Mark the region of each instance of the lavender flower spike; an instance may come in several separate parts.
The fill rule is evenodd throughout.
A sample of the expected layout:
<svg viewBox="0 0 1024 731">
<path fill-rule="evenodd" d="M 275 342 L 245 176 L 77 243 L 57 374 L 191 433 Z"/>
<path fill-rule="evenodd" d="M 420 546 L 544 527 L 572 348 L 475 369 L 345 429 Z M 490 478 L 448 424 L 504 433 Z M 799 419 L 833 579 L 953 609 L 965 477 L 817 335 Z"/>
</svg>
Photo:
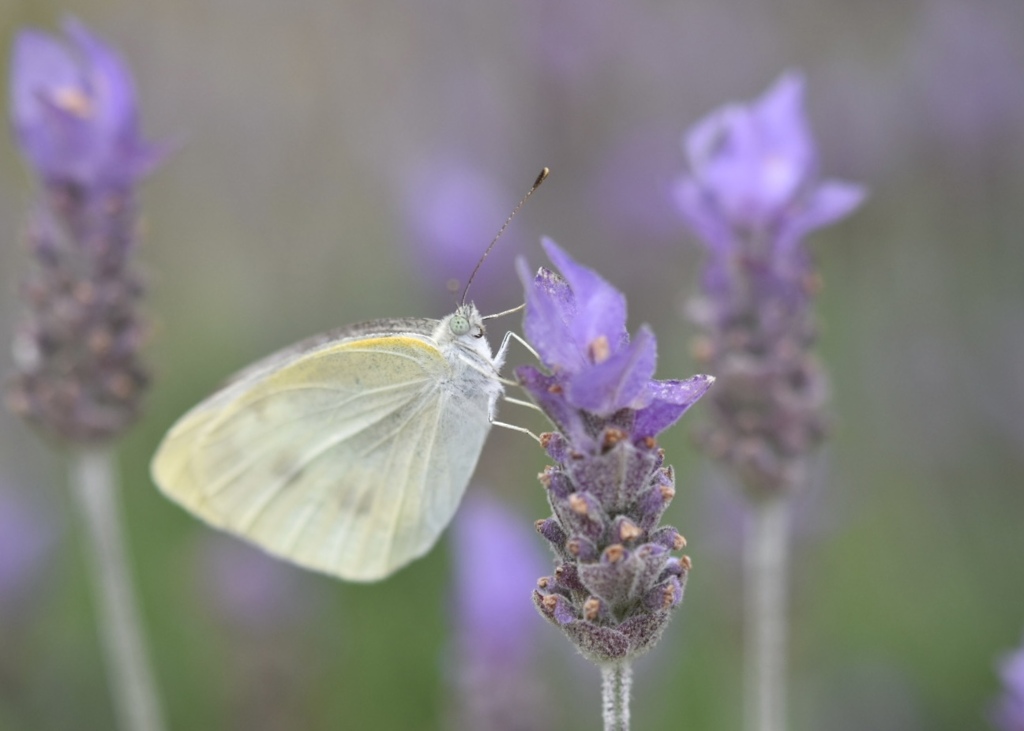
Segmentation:
<svg viewBox="0 0 1024 731">
<path fill-rule="evenodd" d="M 142 394 L 150 380 L 138 354 L 146 333 L 137 309 L 144 288 L 129 259 L 137 240 L 136 185 L 158 163 L 163 153 L 140 138 L 136 97 L 129 71 L 117 53 L 73 20 L 63 25 L 68 43 L 35 30 L 21 31 L 16 38 L 11 66 L 10 103 L 14 135 L 36 181 L 37 192 L 27 231 L 34 267 L 22 286 L 28 314 L 16 334 L 12 349 L 16 370 L 6 392 L 8 406 L 43 433 L 71 447 L 71 483 L 87 528 L 89 568 L 93 571 L 101 638 L 107 655 L 109 679 L 120 729 L 160 731 L 163 726 L 128 571 L 116 498 L 116 464 L 110 441 L 124 432 L 140 415 Z"/>
<path fill-rule="evenodd" d="M 865 194 L 859 186 L 833 181 L 819 181 L 817 153 L 803 108 L 804 82 L 799 74 L 787 74 L 752 104 L 726 106 L 694 126 L 683 143 L 691 171 L 680 180 L 676 192 L 679 209 L 708 252 L 701 295 L 691 303 L 690 315 L 703 332 L 694 349 L 698 360 L 721 379 L 711 399 L 712 421 L 697 437 L 707 453 L 731 467 L 754 503 L 751 535 L 746 542 L 746 641 L 749 647 L 745 696 L 745 728 L 754 731 L 781 731 L 787 727 L 785 705 L 785 581 L 787 562 L 788 507 L 781 498 L 803 484 L 807 458 L 825 435 L 826 376 L 812 352 L 816 334 L 811 301 L 818 283 L 804 239 L 809 232 L 843 218 L 859 205 Z"/>
<path fill-rule="evenodd" d="M 689 131 L 684 146 L 691 170 L 676 187 L 676 201 L 690 227 L 708 251 L 702 293 L 690 306 L 691 316 L 704 332 L 695 348 L 698 359 L 721 379 L 711 402 L 715 422 L 699 436 L 707 452 L 733 466 L 754 496 L 785 491 L 800 482 L 803 459 L 824 436 L 825 375 L 810 352 L 816 335 L 810 303 L 818 284 L 803 236 L 850 214 L 864 199 L 863 188 L 848 183 L 818 180 L 818 157 L 803 108 L 804 81 L 794 72 L 783 77 L 759 99 L 748 105 L 730 105 L 708 116 Z"/>
<path fill-rule="evenodd" d="M 23 286 L 30 315 L 15 337 L 14 354 L 18 372 L 7 394 L 12 408 L 42 430 L 66 442 L 95 443 L 119 434 L 136 419 L 148 376 L 137 355 L 145 333 L 136 310 L 143 286 L 128 261 L 138 236 L 135 185 L 160 160 L 161 152 L 140 140 L 135 92 L 127 69 L 115 52 L 74 21 L 68 21 L 64 28 L 72 46 L 39 31 L 22 31 L 16 38 L 12 60 L 11 95 L 12 122 L 21 151 L 38 180 L 38 196 L 29 224 L 29 244 L 37 266 Z"/>
<path fill-rule="evenodd" d="M 1004 691 L 991 712 L 991 719 L 998 731 L 1024 731 L 1024 645 L 1002 659 L 999 669 Z"/>
<path fill-rule="evenodd" d="M 518 380 L 559 431 L 542 436 L 542 443 L 553 462 L 540 476 L 554 515 L 535 524 L 555 552 L 555 574 L 540 579 L 533 596 L 539 612 L 563 631 L 582 654 L 602 667 L 605 677 L 606 728 L 628 728 L 628 662 L 655 645 L 681 599 L 690 563 L 687 556 L 672 556 L 687 544 L 675 528 L 658 524 L 675 492 L 674 475 L 655 439 L 703 395 L 714 379 L 699 375 L 683 381 L 652 381 L 656 357 L 656 336 L 644 326 L 631 341 L 626 329 L 625 297 L 593 271 L 579 265 L 551 241 L 543 241 L 544 248 L 563 276 L 542 268 L 532 277 L 521 260 L 518 268 L 526 290 L 525 337 L 539 352 L 546 371 L 526 365 L 515 370 Z"/>
</svg>

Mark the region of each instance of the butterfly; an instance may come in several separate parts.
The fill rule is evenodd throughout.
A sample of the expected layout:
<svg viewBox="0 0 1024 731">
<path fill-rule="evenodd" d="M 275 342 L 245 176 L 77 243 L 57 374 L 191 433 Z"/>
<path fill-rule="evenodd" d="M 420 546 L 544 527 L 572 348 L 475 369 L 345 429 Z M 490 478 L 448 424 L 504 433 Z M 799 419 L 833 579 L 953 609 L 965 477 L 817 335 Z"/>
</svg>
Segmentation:
<svg viewBox="0 0 1024 731">
<path fill-rule="evenodd" d="M 355 582 L 382 579 L 429 551 L 452 518 L 475 468 L 492 423 L 527 430 L 495 421 L 496 405 L 505 390 L 499 374 L 512 333 L 507 333 L 496 354 L 485 338 L 484 318 L 466 296 L 483 256 L 467 283 L 460 304 L 444 319 L 384 319 L 351 326 L 300 342 L 251 365 L 179 419 L 166 434 L 151 463 L 151 477 L 164 494 L 211 525 L 255 543 L 267 551 L 302 566 Z M 548 175 L 546 167 L 512 216 Z M 484 257 L 512 219 L 510 215 Z"/>
<path fill-rule="evenodd" d="M 315 337 L 263 359 L 235 376 L 227 385 L 185 414 L 167 433 L 152 462 L 152 478 L 166 495 L 213 526 L 253 541 L 268 551 L 305 567 L 355 581 L 380 580 L 429 550 L 452 518 L 475 467 L 504 390 L 498 374 L 505 353 L 493 355 L 484 335 L 483 319 L 473 304 L 465 304 L 443 319 L 397 319 L 368 322 Z"/>
</svg>

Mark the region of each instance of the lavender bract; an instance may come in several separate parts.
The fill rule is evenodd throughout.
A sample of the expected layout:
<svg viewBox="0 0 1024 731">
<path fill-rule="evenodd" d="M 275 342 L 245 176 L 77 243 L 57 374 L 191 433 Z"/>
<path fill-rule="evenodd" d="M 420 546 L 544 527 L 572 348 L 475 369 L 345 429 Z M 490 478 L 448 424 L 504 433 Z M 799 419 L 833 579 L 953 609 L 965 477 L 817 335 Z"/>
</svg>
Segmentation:
<svg viewBox="0 0 1024 731">
<path fill-rule="evenodd" d="M 17 373 L 7 393 L 12 409 L 51 435 L 70 442 L 93 443 L 119 434 L 137 418 L 148 376 L 137 355 L 145 333 L 136 309 L 144 288 L 128 258 L 137 241 L 136 185 L 161 159 L 161 151 L 141 141 L 135 93 L 128 70 L 116 53 L 75 21 L 67 21 L 64 28 L 71 45 L 38 31 L 22 31 L 16 38 L 12 60 L 11 95 L 12 122 L 20 148 L 38 182 L 38 195 L 30 219 L 28 239 L 36 266 L 22 287 L 30 314 L 16 336 L 14 350 Z"/>
<path fill-rule="evenodd" d="M 713 113 L 690 129 L 684 145 L 691 171 L 678 182 L 675 199 L 685 219 L 708 253 L 701 295 L 690 304 L 691 317 L 704 331 L 695 348 L 698 359 L 720 378 L 711 400 L 714 423 L 698 435 L 704 449 L 736 469 L 748 491 L 755 495 L 783 493 L 800 482 L 804 459 L 822 438 L 825 430 L 824 407 L 827 389 L 825 374 L 810 351 L 817 334 L 810 304 L 819 283 L 803 239 L 810 232 L 845 217 L 861 203 L 865 194 L 858 185 L 818 179 L 818 157 L 803 108 L 804 81 L 798 74 L 785 75 L 759 99 L 748 105 L 731 105 Z"/>
<path fill-rule="evenodd" d="M 563 276 L 542 268 L 532 277 L 520 261 L 519 272 L 526 289 L 525 335 L 538 352 L 547 372 L 527 365 L 515 370 L 518 380 L 559 430 L 542 436 L 543 446 L 555 464 L 540 475 L 554 515 L 537 523 L 537 530 L 550 542 L 557 558 L 554 575 L 540 579 L 533 598 L 541 614 L 558 626 L 586 657 L 602 665 L 627 660 L 653 647 L 682 597 L 690 559 L 671 556 L 686 545 L 676 528 L 658 525 L 675 492 L 673 473 L 655 439 L 703 395 L 714 379 L 703 375 L 680 381 L 652 381 L 656 358 L 656 338 L 646 326 L 631 340 L 626 329 L 625 297 L 594 272 L 579 265 L 551 241 L 544 240 L 544 248 Z"/>
</svg>

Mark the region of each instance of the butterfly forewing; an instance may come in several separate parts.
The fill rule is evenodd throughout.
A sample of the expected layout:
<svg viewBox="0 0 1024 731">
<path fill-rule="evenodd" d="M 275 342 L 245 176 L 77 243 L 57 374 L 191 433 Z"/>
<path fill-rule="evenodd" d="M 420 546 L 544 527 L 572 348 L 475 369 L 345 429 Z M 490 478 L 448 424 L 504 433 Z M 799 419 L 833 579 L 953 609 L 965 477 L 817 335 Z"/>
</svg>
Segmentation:
<svg viewBox="0 0 1024 731">
<path fill-rule="evenodd" d="M 225 389 L 194 409 L 171 431 L 154 460 L 154 477 L 167 494 L 214 525 L 227 529 L 301 565 L 353 580 L 380 579 L 429 549 L 453 515 L 475 464 L 488 429 L 489 396 L 476 382 L 483 377 L 457 360 L 449 363 L 426 335 L 402 334 L 315 344 L 298 355 L 281 354 L 253 367 Z"/>
</svg>

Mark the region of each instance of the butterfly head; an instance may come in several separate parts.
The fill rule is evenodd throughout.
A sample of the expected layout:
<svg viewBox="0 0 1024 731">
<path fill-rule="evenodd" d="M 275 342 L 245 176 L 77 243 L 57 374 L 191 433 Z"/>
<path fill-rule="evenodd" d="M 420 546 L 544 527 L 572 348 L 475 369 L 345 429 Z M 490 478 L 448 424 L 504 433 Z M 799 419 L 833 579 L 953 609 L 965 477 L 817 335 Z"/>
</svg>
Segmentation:
<svg viewBox="0 0 1024 731">
<path fill-rule="evenodd" d="M 458 305 L 457 310 L 442 320 L 442 324 L 446 335 L 452 340 L 481 339 L 486 335 L 482 317 L 473 303 Z"/>
<path fill-rule="evenodd" d="M 464 351 L 468 351 L 481 355 L 489 361 L 492 355 L 490 348 L 485 337 L 486 331 L 484 325 L 483 318 L 473 303 L 467 303 L 458 306 L 455 311 L 441 320 L 434 333 L 435 340 L 442 345 L 452 345 Z"/>
</svg>

